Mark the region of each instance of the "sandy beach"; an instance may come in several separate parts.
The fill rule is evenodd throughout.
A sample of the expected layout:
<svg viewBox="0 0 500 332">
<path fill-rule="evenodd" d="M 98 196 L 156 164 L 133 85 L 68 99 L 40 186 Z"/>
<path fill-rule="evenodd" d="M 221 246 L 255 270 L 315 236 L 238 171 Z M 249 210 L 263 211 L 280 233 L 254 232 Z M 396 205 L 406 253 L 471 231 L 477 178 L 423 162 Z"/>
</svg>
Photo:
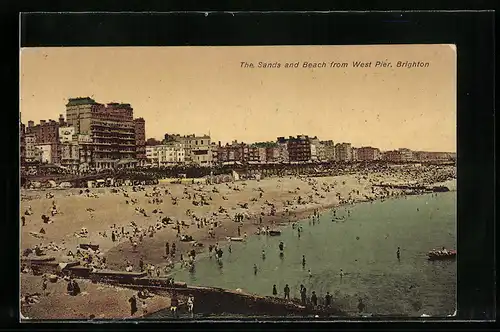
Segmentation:
<svg viewBox="0 0 500 332">
<path fill-rule="evenodd" d="M 407 194 L 406 190 L 382 188 L 373 184 L 409 184 L 416 183 L 429 185 L 450 180 L 456 174 L 454 166 L 404 166 L 377 171 L 369 170 L 341 176 L 312 178 L 306 177 L 277 177 L 211 185 L 199 184 L 162 184 L 155 186 L 144 186 L 144 190 L 134 192 L 131 187 L 89 189 L 90 194 L 80 194 L 81 189 L 21 190 L 21 216 L 25 216 L 25 225 L 21 227 L 21 250 L 32 249 L 37 245 L 45 251 L 46 255 L 62 261 L 76 260 L 67 255 L 69 251 L 76 253 L 78 244 L 98 244 L 100 252 L 92 263 L 97 268 L 124 270 L 130 264 L 134 271 L 140 271 L 139 264 L 141 257 L 145 264 L 153 264 L 161 277 L 168 275 L 169 269 L 164 269 L 169 260 L 178 264 L 182 255 L 185 261 L 190 250 L 194 249 L 199 253 L 207 254 L 209 245 L 217 243 L 222 246 L 228 243 L 228 237 L 242 237 L 254 235 L 260 227 L 278 228 L 280 223 L 287 223 L 305 218 L 316 210 L 320 211 L 342 204 L 352 204 L 362 201 L 387 198 Z M 104 304 L 106 308 L 102 313 L 105 317 L 126 317 L 129 310 L 128 301 L 115 299 L 113 303 Z M 57 312 L 57 318 L 88 318 L 89 313 L 82 307 L 80 316 L 64 302 L 61 312 Z M 34 318 L 46 318 L 36 307 L 50 305 L 58 299 L 50 296 L 23 313 Z M 23 276 L 21 294 L 33 283 L 40 283 L 40 277 Z M 165 258 L 165 246 L 166 242 L 176 245 L 176 257 Z M 191 242 L 180 242 L 180 235 L 190 236 L 204 246 L 196 246 Z M 42 220 L 42 215 L 50 216 L 54 203 L 58 213 L 50 217 L 52 222 L 47 223 Z M 103 286 L 89 284 L 88 298 L 94 298 L 95 288 Z M 123 299 L 131 297 L 125 290 L 110 290 L 124 295 Z M 244 216 L 242 222 L 234 222 L 237 214 Z M 89 232 L 83 237 L 78 234 L 84 228 Z M 177 223 L 185 225 L 180 227 L 180 234 L 174 227 Z M 168 298 L 156 303 L 167 306 Z M 116 241 L 112 240 L 111 232 L 116 231 Z M 32 211 L 31 215 L 24 214 L 28 210 Z M 46 234 L 39 234 L 42 227 Z M 47 199 L 47 193 L 55 196 Z M 213 227 L 213 235 L 208 234 Z"/>
</svg>

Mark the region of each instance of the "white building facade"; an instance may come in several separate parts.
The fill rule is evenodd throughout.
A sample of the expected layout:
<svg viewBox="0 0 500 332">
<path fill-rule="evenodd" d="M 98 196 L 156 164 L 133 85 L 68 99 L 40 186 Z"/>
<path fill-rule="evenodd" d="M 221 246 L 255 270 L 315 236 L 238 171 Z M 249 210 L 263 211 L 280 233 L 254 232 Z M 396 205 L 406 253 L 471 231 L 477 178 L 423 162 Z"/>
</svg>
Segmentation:
<svg viewBox="0 0 500 332">
<path fill-rule="evenodd" d="M 148 164 L 153 167 L 170 167 L 178 165 L 181 165 L 185 163 L 185 151 L 183 143 L 173 143 L 151 146 L 146 146 L 146 157 Z"/>
</svg>

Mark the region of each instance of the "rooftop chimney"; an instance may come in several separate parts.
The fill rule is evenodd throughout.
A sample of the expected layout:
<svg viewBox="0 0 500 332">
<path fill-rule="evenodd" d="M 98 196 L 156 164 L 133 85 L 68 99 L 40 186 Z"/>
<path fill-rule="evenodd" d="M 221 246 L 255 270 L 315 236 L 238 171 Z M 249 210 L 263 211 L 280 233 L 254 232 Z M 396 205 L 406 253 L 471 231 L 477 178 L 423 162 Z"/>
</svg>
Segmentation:
<svg viewBox="0 0 500 332">
<path fill-rule="evenodd" d="M 44 120 L 40 120 L 40 124 L 42 125 L 46 123 L 46 121 Z"/>
<path fill-rule="evenodd" d="M 34 127 L 34 121 L 30 120 L 28 122 L 28 126 L 29 128 Z"/>
</svg>

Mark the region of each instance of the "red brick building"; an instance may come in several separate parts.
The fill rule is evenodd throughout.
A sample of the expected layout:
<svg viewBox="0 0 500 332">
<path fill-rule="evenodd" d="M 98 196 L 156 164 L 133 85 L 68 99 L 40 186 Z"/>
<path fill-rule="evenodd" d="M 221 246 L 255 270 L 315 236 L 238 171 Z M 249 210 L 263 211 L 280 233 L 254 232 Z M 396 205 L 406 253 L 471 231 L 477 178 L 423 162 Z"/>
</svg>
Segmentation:
<svg viewBox="0 0 500 332">
<path fill-rule="evenodd" d="M 362 147 L 357 149 L 357 156 L 358 160 L 367 161 L 381 160 L 381 153 L 379 149 L 378 148 L 370 147 Z"/>
<path fill-rule="evenodd" d="M 237 141 L 233 141 L 231 144 L 227 144 L 224 146 L 219 146 L 217 153 L 218 157 L 218 163 L 231 162 L 239 162 L 244 163 L 255 159 L 258 157 L 258 148 L 250 148 L 247 144 L 243 143 L 238 143 Z M 256 154 L 255 150 L 257 150 L 257 156 L 256 158 Z"/>
<path fill-rule="evenodd" d="M 118 103 L 108 103 L 107 105 L 95 102 L 92 98 L 85 97 L 83 98 L 70 98 L 66 108 L 67 121 L 69 125 L 74 127 L 77 134 L 89 135 L 92 140 L 92 166 L 98 169 L 131 167 L 136 164 L 136 136 L 135 124 L 133 118 L 133 109 L 130 104 Z"/>
<path fill-rule="evenodd" d="M 23 164 L 25 163 L 26 150 L 25 131 L 25 125 L 22 123 L 20 123 L 20 129 L 19 127 L 20 133 L 20 163 Z"/>
<path fill-rule="evenodd" d="M 39 145 L 43 144 L 46 145 L 51 145 L 51 163 L 56 164 L 60 164 L 59 137 L 59 127 L 65 124 L 61 114 L 59 121 L 57 121 L 50 119 L 48 121 L 44 120 L 40 120 L 40 124 L 34 125 L 34 121 L 29 121 L 26 130 L 26 134 L 34 134 L 36 144 Z"/>
<path fill-rule="evenodd" d="M 278 143 L 282 143 L 286 142 L 287 146 L 288 156 L 290 162 L 307 162 L 311 161 L 311 143 L 309 137 L 306 135 L 299 135 L 295 137 L 290 136 L 287 140 L 283 137 L 278 137 Z"/>
<path fill-rule="evenodd" d="M 384 160 L 394 162 L 398 162 L 402 161 L 402 156 L 400 151 L 396 150 L 391 150 L 393 151 L 387 151 L 382 154 Z"/>
<path fill-rule="evenodd" d="M 161 141 L 157 140 L 154 138 L 150 138 L 146 140 L 146 144 L 144 145 L 148 146 L 152 146 L 161 145 L 162 143 Z"/>
</svg>

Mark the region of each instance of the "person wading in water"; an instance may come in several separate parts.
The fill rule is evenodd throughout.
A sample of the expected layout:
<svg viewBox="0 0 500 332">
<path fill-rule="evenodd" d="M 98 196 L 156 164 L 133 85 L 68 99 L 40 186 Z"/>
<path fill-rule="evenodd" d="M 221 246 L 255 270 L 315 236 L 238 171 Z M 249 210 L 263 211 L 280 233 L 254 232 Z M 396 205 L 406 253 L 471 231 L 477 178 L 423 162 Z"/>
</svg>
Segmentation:
<svg viewBox="0 0 500 332">
<path fill-rule="evenodd" d="M 287 283 L 284 288 L 284 298 L 289 300 L 290 298 L 290 289 Z"/>
<path fill-rule="evenodd" d="M 301 301 L 302 305 L 306 305 L 307 299 L 307 291 L 305 286 L 301 285 L 302 286 L 301 289 Z"/>
<path fill-rule="evenodd" d="M 277 296 L 278 292 L 277 294 L 277 289 L 275 284 L 274 283 L 272 292 L 273 296 Z"/>
<path fill-rule="evenodd" d="M 397 254 L 396 252 L 397 256 L 398 261 L 400 261 L 400 247 L 397 248 Z"/>
<path fill-rule="evenodd" d="M 328 291 L 327 292 L 325 298 L 325 305 L 326 307 L 330 307 L 332 301 L 332 297 Z"/>
<path fill-rule="evenodd" d="M 317 295 L 316 294 L 314 290 L 312 293 L 311 300 L 311 302 L 314 307 L 316 307 L 318 303 Z"/>
<path fill-rule="evenodd" d="M 360 298 L 358 303 L 358 307 L 357 305 L 359 312 L 360 313 L 362 313 L 363 312 L 365 308 L 365 304 L 363 302 L 361 298 Z"/>
</svg>

